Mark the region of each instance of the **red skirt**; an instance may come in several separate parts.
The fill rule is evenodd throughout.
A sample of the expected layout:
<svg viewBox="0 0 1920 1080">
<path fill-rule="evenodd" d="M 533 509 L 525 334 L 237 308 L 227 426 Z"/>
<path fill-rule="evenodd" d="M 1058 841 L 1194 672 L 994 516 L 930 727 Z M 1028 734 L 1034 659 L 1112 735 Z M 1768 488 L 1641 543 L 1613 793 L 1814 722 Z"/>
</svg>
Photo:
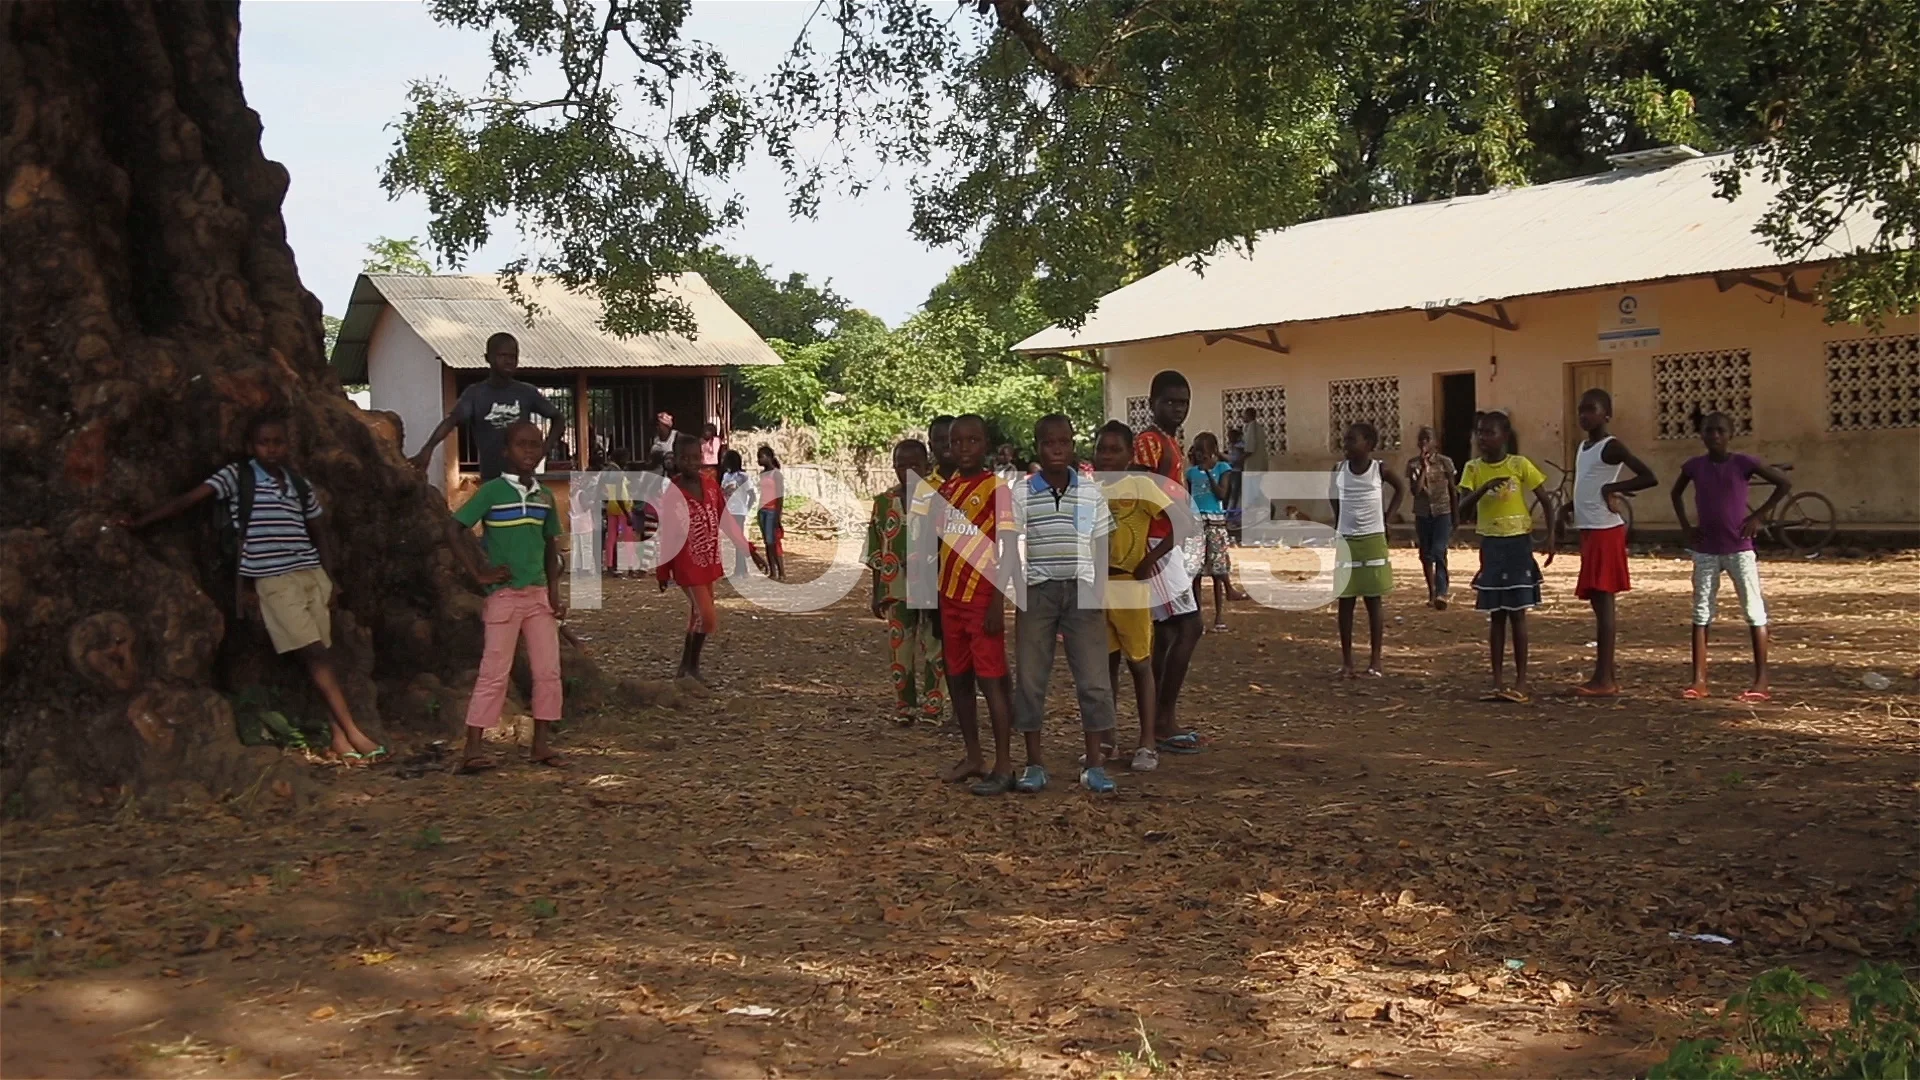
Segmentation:
<svg viewBox="0 0 1920 1080">
<path fill-rule="evenodd" d="M 1584 601 L 1596 593 L 1621 594 L 1630 590 L 1626 525 L 1605 529 L 1586 529 L 1580 531 L 1580 570 L 1575 595 Z"/>
</svg>

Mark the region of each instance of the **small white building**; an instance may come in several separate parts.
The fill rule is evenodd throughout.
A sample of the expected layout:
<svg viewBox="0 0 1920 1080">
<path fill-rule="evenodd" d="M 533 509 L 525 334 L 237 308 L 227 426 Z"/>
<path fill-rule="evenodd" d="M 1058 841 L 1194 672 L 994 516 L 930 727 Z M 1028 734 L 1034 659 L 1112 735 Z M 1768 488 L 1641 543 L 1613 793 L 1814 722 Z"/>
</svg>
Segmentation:
<svg viewBox="0 0 1920 1080">
<path fill-rule="evenodd" d="M 621 338 L 600 329 L 602 306 L 594 295 L 571 292 L 551 281 L 524 279 L 521 288 L 536 307 L 532 320 L 494 275 L 363 274 L 357 279 L 331 359 L 343 382 L 370 385 L 370 408 L 396 412 L 405 424 L 406 450 L 414 450 L 450 410 L 464 389 L 486 378 L 485 341 L 499 330 L 515 334 L 521 351 L 517 378 L 540 389 L 565 412 L 565 429 L 546 470 L 553 479 L 580 466 L 581 448 L 602 454 L 621 448 L 645 457 L 658 411 L 673 414 L 676 430 L 698 434 L 708 420 L 718 423 L 723 434 L 730 430 L 730 368 L 778 364 L 781 359 L 697 273 L 669 278 L 661 291 L 688 306 L 697 327 L 696 335 L 658 334 Z M 471 434 L 464 429 L 441 444 L 428 471 L 434 483 L 453 498 L 478 478 Z"/>
</svg>

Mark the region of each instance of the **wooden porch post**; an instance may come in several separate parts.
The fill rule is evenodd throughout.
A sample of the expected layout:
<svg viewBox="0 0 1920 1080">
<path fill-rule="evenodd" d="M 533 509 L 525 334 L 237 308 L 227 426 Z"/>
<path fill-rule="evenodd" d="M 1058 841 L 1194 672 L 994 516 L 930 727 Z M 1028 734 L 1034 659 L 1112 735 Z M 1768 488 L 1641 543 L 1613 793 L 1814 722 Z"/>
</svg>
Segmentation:
<svg viewBox="0 0 1920 1080">
<path fill-rule="evenodd" d="M 589 470 L 591 458 L 591 433 L 589 429 L 590 417 L 588 375 L 583 370 L 576 372 L 574 397 L 575 415 L 575 431 L 573 468 L 576 473 Z"/>
<path fill-rule="evenodd" d="M 458 490 L 459 484 L 460 431 L 456 430 L 441 445 L 439 450 L 443 461 L 442 490 L 450 501 Z M 451 412 L 458 399 L 454 374 L 451 368 L 442 362 L 440 367 L 443 403 L 443 416 Z"/>
</svg>

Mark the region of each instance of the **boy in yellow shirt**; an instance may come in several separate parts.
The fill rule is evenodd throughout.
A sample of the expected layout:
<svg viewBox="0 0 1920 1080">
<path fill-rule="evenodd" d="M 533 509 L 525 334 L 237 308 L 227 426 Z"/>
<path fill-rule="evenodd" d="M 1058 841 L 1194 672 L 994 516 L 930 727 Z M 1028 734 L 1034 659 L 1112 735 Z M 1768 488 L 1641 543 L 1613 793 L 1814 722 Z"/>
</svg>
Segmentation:
<svg viewBox="0 0 1920 1080">
<path fill-rule="evenodd" d="M 1149 474 L 1128 471 L 1133 457 L 1133 433 L 1126 423 L 1116 420 L 1104 425 L 1097 436 L 1093 462 L 1100 475 L 1123 474 L 1103 487 L 1116 526 L 1109 537 L 1106 612 L 1108 626 L 1110 682 L 1117 689 L 1120 663 L 1124 659 L 1133 681 L 1140 727 L 1139 743 L 1130 759 L 1133 771 L 1149 771 L 1157 767 L 1156 732 L 1157 688 L 1152 665 L 1153 640 L 1152 601 L 1149 579 L 1176 543 L 1170 528 L 1158 540 L 1149 540 L 1150 527 L 1156 518 L 1165 518 L 1168 498 Z"/>
</svg>

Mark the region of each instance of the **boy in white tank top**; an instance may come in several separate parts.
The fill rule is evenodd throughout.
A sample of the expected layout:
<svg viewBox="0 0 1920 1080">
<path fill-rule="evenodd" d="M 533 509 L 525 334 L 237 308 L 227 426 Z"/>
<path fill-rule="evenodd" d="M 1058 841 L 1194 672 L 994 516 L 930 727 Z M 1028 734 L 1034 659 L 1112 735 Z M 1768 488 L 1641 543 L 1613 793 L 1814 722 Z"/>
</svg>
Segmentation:
<svg viewBox="0 0 1920 1080">
<path fill-rule="evenodd" d="M 1618 511 L 1623 495 L 1658 485 L 1655 475 L 1608 431 L 1613 406 L 1609 392 L 1596 388 L 1583 393 L 1578 409 L 1578 421 L 1587 438 L 1579 446 L 1574 467 L 1573 521 L 1580 534 L 1581 567 L 1575 595 L 1590 602 L 1596 618 L 1596 660 L 1593 678 L 1570 692 L 1580 697 L 1613 697 L 1619 693 L 1616 660 L 1616 594 L 1630 591 L 1625 520 Z M 1632 472 L 1632 477 L 1621 479 L 1622 470 Z"/>
</svg>

